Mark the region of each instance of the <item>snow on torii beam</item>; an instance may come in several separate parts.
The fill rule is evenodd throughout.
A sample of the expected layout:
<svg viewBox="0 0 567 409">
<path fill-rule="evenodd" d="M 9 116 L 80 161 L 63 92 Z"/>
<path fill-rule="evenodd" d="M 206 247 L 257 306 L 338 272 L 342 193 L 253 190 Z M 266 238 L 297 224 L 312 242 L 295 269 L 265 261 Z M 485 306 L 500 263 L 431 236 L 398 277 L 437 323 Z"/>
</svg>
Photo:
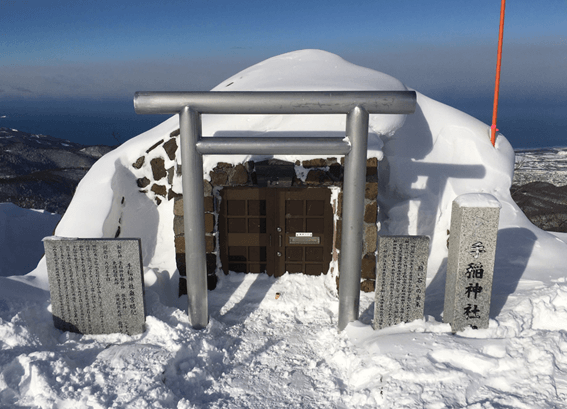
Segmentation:
<svg viewBox="0 0 567 409">
<path fill-rule="evenodd" d="M 192 326 L 197 329 L 205 328 L 208 323 L 208 305 L 203 194 L 203 154 L 236 154 L 345 155 L 343 189 L 343 204 L 342 253 L 339 266 L 339 313 L 338 330 L 343 330 L 349 322 L 359 319 L 359 307 L 365 183 L 369 114 L 409 114 L 415 111 L 416 95 L 414 91 L 320 91 L 314 92 L 135 92 L 134 105 L 137 114 L 179 114 L 182 167 L 182 183 L 184 199 L 184 218 L 187 276 L 188 312 Z M 201 114 L 346 114 L 346 138 L 334 137 L 299 137 L 261 138 L 201 137 Z"/>
</svg>

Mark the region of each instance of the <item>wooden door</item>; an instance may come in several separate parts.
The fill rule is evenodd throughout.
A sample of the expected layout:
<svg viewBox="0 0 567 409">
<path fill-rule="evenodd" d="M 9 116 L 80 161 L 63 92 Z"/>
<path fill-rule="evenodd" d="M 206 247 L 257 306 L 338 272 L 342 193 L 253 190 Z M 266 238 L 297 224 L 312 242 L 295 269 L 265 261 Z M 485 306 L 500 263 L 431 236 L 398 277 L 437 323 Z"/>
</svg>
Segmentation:
<svg viewBox="0 0 567 409">
<path fill-rule="evenodd" d="M 276 252 L 276 275 L 280 275 L 286 272 L 293 273 L 302 273 L 310 275 L 326 274 L 331 260 L 333 228 L 332 208 L 330 202 L 330 190 L 325 188 L 291 188 L 289 189 L 279 189 L 277 198 L 278 214 L 276 230 L 278 234 L 278 248 Z"/>
<path fill-rule="evenodd" d="M 274 230 L 274 220 L 271 214 L 274 208 L 273 197 L 268 189 L 238 188 L 226 188 L 221 191 L 221 203 L 219 215 L 219 226 L 221 257 L 222 266 L 225 272 L 229 270 L 237 272 L 249 273 L 260 273 L 273 271 L 274 259 L 274 253 L 270 242 L 274 240 L 270 233 Z"/>
<path fill-rule="evenodd" d="M 219 239 L 222 265 L 225 272 L 229 270 L 237 272 L 254 273 L 265 272 L 270 275 L 280 276 L 287 272 L 317 275 L 326 273 L 331 259 L 333 230 L 333 215 L 330 200 L 330 190 L 325 188 L 224 188 L 221 192 L 221 202 L 219 214 Z"/>
</svg>

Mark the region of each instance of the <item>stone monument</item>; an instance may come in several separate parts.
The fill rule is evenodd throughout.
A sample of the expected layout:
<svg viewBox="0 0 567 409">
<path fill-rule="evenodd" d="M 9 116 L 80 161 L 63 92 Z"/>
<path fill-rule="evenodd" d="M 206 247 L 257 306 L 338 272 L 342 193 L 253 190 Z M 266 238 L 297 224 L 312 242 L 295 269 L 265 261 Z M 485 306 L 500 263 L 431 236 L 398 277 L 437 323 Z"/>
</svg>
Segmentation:
<svg viewBox="0 0 567 409">
<path fill-rule="evenodd" d="M 143 276 L 140 245 L 140 239 L 73 239 L 57 237 L 46 237 L 44 242 L 54 323 L 55 327 L 62 330 L 87 334 L 123 333 L 130 335 L 138 334 L 144 332 L 145 314 Z"/>
<path fill-rule="evenodd" d="M 490 194 L 477 193 L 461 195 L 453 201 L 449 242 L 449 247 L 443 321 L 450 324 L 453 332 L 464 330 L 468 326 L 476 329 L 481 328 L 488 328 L 494 266 L 498 228 L 499 214 L 501 206 L 498 200 Z"/>
<path fill-rule="evenodd" d="M 423 318 L 424 310 L 425 287 L 429 247 L 429 236 L 379 236 L 378 241 L 378 260 L 376 278 L 374 323 L 373 324 L 374 329 L 379 329 L 403 322 L 407 322 Z"/>
</svg>

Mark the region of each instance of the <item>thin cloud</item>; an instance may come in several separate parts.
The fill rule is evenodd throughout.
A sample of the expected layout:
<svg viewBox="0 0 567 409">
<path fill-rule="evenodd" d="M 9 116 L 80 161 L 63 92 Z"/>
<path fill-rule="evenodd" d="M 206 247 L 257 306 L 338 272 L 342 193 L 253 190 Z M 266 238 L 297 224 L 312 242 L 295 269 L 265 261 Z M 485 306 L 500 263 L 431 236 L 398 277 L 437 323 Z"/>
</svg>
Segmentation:
<svg viewBox="0 0 567 409">
<path fill-rule="evenodd" d="M 12 86 L 11 88 L 15 91 L 27 94 L 32 93 L 32 91 L 30 89 L 22 87 L 16 86 Z"/>
<path fill-rule="evenodd" d="M 189 90 L 209 90 L 230 76 L 251 65 L 272 55 L 250 56 L 227 55 L 226 57 L 191 59 L 113 61 L 93 63 L 80 63 L 45 66 L 0 66 L 0 89 L 3 97 L 82 98 L 111 98 L 131 96 L 137 91 L 150 90 L 170 91 Z M 362 52 L 331 50 L 353 63 L 381 71 L 398 78 L 408 86 L 434 98 L 445 95 L 467 98 L 491 94 L 494 85 L 495 63 L 496 57 L 494 47 L 489 45 L 457 46 L 406 48 L 397 51 L 374 49 L 367 49 Z M 558 98 L 565 95 L 567 85 L 565 79 L 567 61 L 564 57 L 566 45 L 562 43 L 547 42 L 526 44 L 505 44 L 503 60 L 501 92 L 514 94 L 519 98 Z"/>
<path fill-rule="evenodd" d="M 0 85 L 4 91 L 4 97 L 24 97 L 32 94 L 37 97 L 66 98 L 111 98 L 131 95 L 140 90 L 209 90 L 227 77 L 258 61 L 253 60 L 245 61 L 241 59 L 223 60 L 210 59 L 201 61 L 177 60 L 157 62 L 141 60 L 137 61 L 64 64 L 56 66 L 38 66 L 0 67 Z"/>
<path fill-rule="evenodd" d="M 465 98 L 493 92 L 496 63 L 496 50 L 494 46 L 482 45 L 472 45 L 455 47 L 431 47 L 412 50 L 402 50 L 398 52 L 375 53 L 369 52 L 347 56 L 350 61 L 384 72 L 397 78 L 409 86 L 427 94 L 460 94 Z M 564 45 L 551 43 L 543 44 L 513 44 L 505 44 L 503 55 L 501 81 L 501 91 L 517 95 L 546 96 L 555 98 L 565 94 L 567 86 L 566 78 L 567 62 L 563 57 L 567 51 Z"/>
</svg>

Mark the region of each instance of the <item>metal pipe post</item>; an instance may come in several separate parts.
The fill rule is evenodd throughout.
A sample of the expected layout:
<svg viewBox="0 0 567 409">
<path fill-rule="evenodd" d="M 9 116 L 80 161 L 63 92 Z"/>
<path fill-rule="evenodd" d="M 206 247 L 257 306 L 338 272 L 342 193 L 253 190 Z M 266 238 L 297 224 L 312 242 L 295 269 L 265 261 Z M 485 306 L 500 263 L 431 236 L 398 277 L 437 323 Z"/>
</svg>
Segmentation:
<svg viewBox="0 0 567 409">
<path fill-rule="evenodd" d="M 231 137 L 206 137 L 200 139 L 197 145 L 197 150 L 202 154 L 234 154 L 259 155 L 295 154 L 340 155 L 346 155 L 350 150 L 350 144 L 345 138 L 333 137 L 246 137 L 241 138 Z"/>
<path fill-rule="evenodd" d="M 188 301 L 188 314 L 193 328 L 198 329 L 206 328 L 208 322 L 208 304 L 207 281 L 205 237 L 204 208 L 203 163 L 201 154 L 197 150 L 196 146 L 201 134 L 201 114 L 185 106 L 179 113 L 181 154 L 182 158 L 182 182 L 184 201 L 183 205 L 184 213 L 184 225 L 187 291 Z"/>
<path fill-rule="evenodd" d="M 343 114 L 350 111 L 357 106 L 361 106 L 371 114 L 407 114 L 415 112 L 416 91 L 339 91 L 279 92 L 140 92 L 135 93 L 134 101 L 135 111 L 140 114 L 177 114 L 183 107 L 188 106 L 202 114 Z"/>
<path fill-rule="evenodd" d="M 350 321 L 358 320 L 359 314 L 360 284 L 361 274 L 361 265 L 363 238 L 363 221 L 366 178 L 366 169 L 369 115 L 363 107 L 356 107 L 347 114 L 346 134 L 351 143 L 351 150 L 345 157 L 343 188 L 343 201 L 342 205 L 343 213 L 341 243 L 341 256 L 339 266 L 339 315 L 338 330 L 342 331 Z"/>
</svg>

